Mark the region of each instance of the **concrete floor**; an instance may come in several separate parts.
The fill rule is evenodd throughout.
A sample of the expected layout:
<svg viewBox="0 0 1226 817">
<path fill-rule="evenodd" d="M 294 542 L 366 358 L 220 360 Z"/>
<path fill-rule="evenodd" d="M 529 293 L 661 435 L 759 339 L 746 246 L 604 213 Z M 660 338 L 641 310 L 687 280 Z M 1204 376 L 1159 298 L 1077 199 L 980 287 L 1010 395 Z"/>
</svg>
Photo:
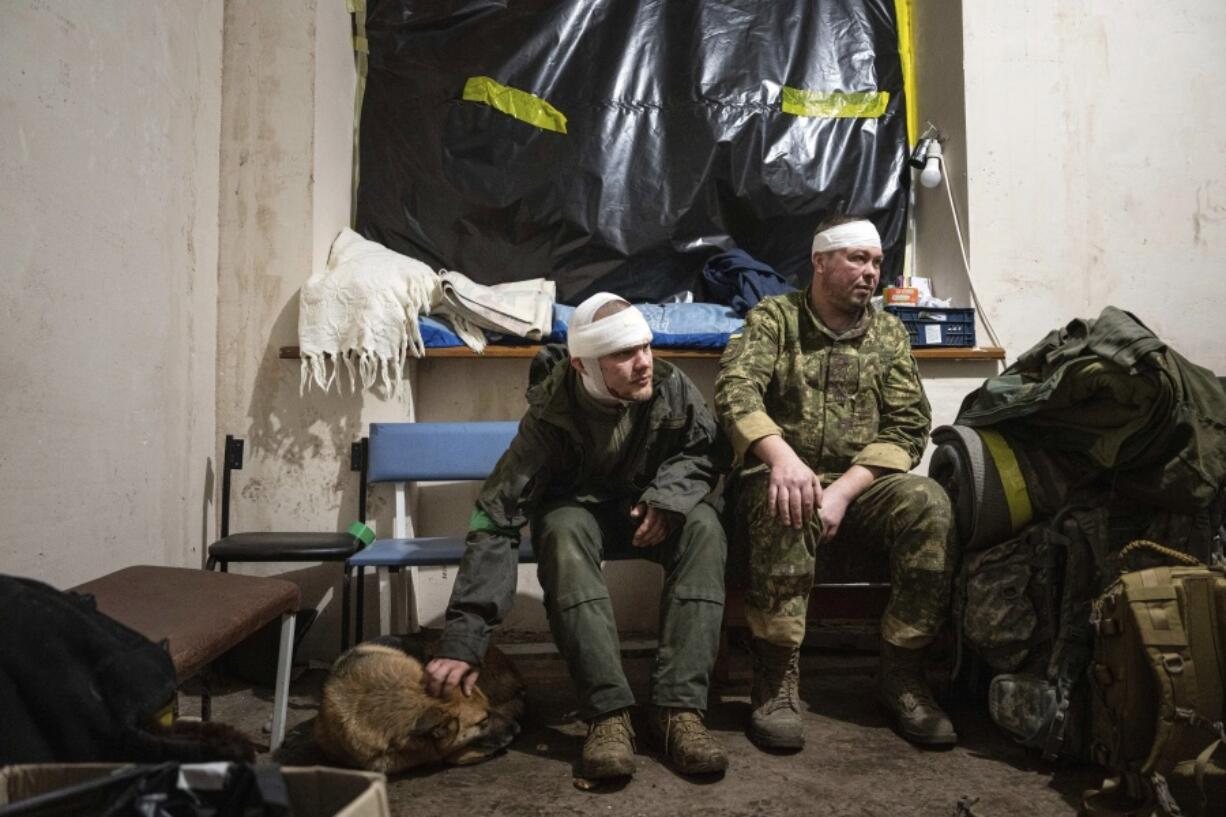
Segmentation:
<svg viewBox="0 0 1226 817">
<path fill-rule="evenodd" d="M 1100 774 L 1088 767 L 1049 770 L 1037 757 L 1014 745 L 990 722 L 981 702 L 945 700 L 962 740 L 953 751 L 923 751 L 906 744 L 890 730 L 871 697 L 875 658 L 861 653 L 816 653 L 803 656 L 801 689 L 808 744 L 798 755 L 771 755 L 754 748 L 741 731 L 748 714 L 748 664 L 742 656 L 734 662 L 733 683 L 714 694 L 708 724 L 730 752 L 731 766 L 722 781 L 695 781 L 679 776 L 660 763 L 655 751 L 640 739 L 638 773 L 625 787 L 581 792 L 573 781 L 586 727 L 574 717 L 575 702 L 561 661 L 551 657 L 515 659 L 529 682 L 529 711 L 523 733 L 506 754 L 477 766 L 430 769 L 393 778 L 388 786 L 393 815 L 422 815 L 688 815 L 929 815 L 939 817 L 963 814 L 956 806 L 961 797 L 979 798 L 971 813 L 980 817 L 1075 815 L 1081 790 L 1100 783 Z M 312 669 L 293 684 L 287 741 L 274 759 L 286 765 L 326 764 L 309 738 L 324 672 Z M 270 712 L 270 691 L 225 685 L 214 693 L 214 717 L 259 736 Z M 627 673 L 641 700 L 650 664 L 644 657 L 627 659 Z"/>
</svg>

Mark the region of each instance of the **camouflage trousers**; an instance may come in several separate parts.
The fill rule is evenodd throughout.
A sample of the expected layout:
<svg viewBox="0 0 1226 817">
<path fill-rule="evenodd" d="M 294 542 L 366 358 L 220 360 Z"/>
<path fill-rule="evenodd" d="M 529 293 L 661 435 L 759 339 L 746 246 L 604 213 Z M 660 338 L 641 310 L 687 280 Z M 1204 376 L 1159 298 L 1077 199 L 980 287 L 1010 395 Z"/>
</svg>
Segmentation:
<svg viewBox="0 0 1226 817">
<path fill-rule="evenodd" d="M 736 488 L 734 546 L 747 550 L 748 586 L 745 609 L 752 635 L 775 644 L 798 647 L 803 639 L 809 595 L 819 566 L 864 557 L 851 551 L 880 547 L 887 559 L 892 595 L 880 625 L 883 640 L 902 648 L 921 648 L 933 640 L 948 617 L 954 561 L 952 549 L 952 509 L 947 495 L 937 482 L 919 475 L 896 473 L 879 477 L 850 505 L 833 541 L 819 545 L 823 528 L 816 514 L 802 530 L 784 526 L 768 510 L 769 469 L 762 467 L 742 473 Z"/>
</svg>

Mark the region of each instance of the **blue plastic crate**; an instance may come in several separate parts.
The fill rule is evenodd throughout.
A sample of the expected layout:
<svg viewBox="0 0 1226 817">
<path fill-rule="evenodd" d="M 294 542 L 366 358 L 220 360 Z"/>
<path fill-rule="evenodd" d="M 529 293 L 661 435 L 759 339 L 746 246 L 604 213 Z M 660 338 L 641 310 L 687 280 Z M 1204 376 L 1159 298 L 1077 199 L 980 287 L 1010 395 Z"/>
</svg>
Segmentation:
<svg viewBox="0 0 1226 817">
<path fill-rule="evenodd" d="M 912 348 L 931 347 L 975 347 L 975 310 L 971 308 L 950 308 L 887 306 L 886 310 L 900 318 L 909 332 Z"/>
</svg>

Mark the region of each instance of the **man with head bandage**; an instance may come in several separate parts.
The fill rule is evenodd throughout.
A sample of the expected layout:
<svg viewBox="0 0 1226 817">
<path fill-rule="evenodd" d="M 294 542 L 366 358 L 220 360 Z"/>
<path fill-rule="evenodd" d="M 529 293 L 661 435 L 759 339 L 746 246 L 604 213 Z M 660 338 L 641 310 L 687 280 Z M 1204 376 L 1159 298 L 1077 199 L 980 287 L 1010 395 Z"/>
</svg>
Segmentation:
<svg viewBox="0 0 1226 817">
<path fill-rule="evenodd" d="M 726 539 L 717 513 L 704 499 L 719 477 L 709 455 L 717 428 L 696 386 L 677 368 L 652 358 L 650 330 L 641 313 L 619 296 L 601 292 L 578 305 L 568 329 L 568 350 L 546 346 L 532 363 L 527 411 L 514 440 L 485 483 L 472 516 L 466 551 L 445 617 L 445 630 L 435 658 L 426 666 L 428 690 L 444 696 L 457 686 L 470 693 L 492 628 L 506 615 L 514 599 L 521 529 L 530 522 L 544 601 L 554 639 L 568 666 L 588 729 L 582 757 L 582 776 L 595 779 L 629 776 L 635 767 L 629 707 L 635 702 L 621 665 L 618 632 L 600 562 L 609 555 L 632 555 L 655 560 L 665 569 L 657 656 L 651 678 L 649 730 L 677 770 L 690 774 L 723 773 L 727 755 L 703 725 L 710 674 L 718 648 L 723 606 Z"/>
<path fill-rule="evenodd" d="M 934 480 L 907 473 L 918 464 L 928 439 L 931 416 L 904 325 L 892 315 L 874 310 L 870 302 L 880 275 L 882 244 L 875 226 L 867 220 L 843 216 L 820 225 L 810 247 L 813 277 L 807 290 L 765 299 L 748 313 L 744 330 L 730 340 L 722 359 L 714 396 L 717 413 L 733 444 L 739 465 L 731 480 L 737 526 L 732 537 L 748 554 L 747 614 L 755 656 L 749 736 L 762 747 L 800 749 L 805 744 L 797 695 L 799 649 L 805 630 L 807 604 L 818 564 L 837 564 L 859 546 L 880 547 L 888 557 L 892 595 L 881 623 L 882 648 L 877 697 L 904 738 L 923 745 L 950 745 L 957 740 L 952 725 L 933 697 L 924 676 L 923 654 L 948 616 L 953 563 L 947 542 L 952 518 L 948 496 Z"/>
</svg>

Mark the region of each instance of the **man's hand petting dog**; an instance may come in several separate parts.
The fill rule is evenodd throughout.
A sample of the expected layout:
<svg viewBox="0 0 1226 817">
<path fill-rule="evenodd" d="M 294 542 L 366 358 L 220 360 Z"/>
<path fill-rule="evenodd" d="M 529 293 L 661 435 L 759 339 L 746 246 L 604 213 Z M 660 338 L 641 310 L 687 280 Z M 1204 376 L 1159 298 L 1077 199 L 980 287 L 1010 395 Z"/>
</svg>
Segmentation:
<svg viewBox="0 0 1226 817">
<path fill-rule="evenodd" d="M 479 668 L 459 659 L 436 657 L 428 662 L 425 668 L 426 678 L 425 686 L 428 693 L 434 697 L 445 698 L 458 686 L 466 697 L 471 695 L 479 677 Z"/>
</svg>

